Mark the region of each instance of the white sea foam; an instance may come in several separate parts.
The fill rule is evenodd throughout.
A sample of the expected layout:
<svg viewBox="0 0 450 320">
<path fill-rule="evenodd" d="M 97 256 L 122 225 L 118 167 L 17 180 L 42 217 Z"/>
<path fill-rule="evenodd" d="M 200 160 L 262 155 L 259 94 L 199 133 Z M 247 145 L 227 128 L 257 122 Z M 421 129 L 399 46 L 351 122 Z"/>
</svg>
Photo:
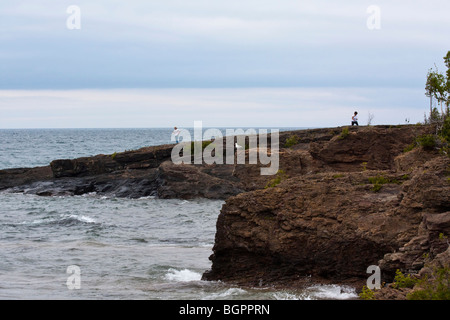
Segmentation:
<svg viewBox="0 0 450 320">
<path fill-rule="evenodd" d="M 144 197 L 140 197 L 134 200 L 152 200 L 158 198 L 155 196 L 142 196 Z"/>
<path fill-rule="evenodd" d="M 348 286 L 330 285 L 317 285 L 310 287 L 306 290 L 312 299 L 317 299 L 338 300 L 344 300 L 356 298 L 358 297 L 354 288 Z"/>
<path fill-rule="evenodd" d="M 247 294 L 247 291 L 243 289 L 239 288 L 230 288 L 226 290 L 221 292 L 215 292 L 206 296 L 201 299 L 205 300 L 220 300 L 242 295 Z"/>
<path fill-rule="evenodd" d="M 93 197 L 97 196 L 97 192 L 93 191 L 95 192 L 91 192 L 80 195 L 83 197 Z"/>
<path fill-rule="evenodd" d="M 202 276 L 201 274 L 187 269 L 179 270 L 175 270 L 177 269 L 170 268 L 166 274 L 164 276 L 166 280 L 172 281 L 183 282 L 196 281 L 200 281 Z"/>
<path fill-rule="evenodd" d="M 275 292 L 274 294 L 273 292 L 273 297 L 277 300 L 312 300 L 311 296 L 307 294 L 303 294 L 299 295 L 300 294 L 295 294 L 287 292 Z"/>
<path fill-rule="evenodd" d="M 45 218 L 35 219 L 31 222 L 27 221 L 23 221 L 18 224 L 25 225 L 30 225 L 28 224 L 34 225 L 45 224 L 54 223 L 63 220 L 67 219 L 71 219 L 86 223 L 96 223 L 96 220 L 88 216 L 82 215 L 70 214 L 60 214 L 60 219 L 50 218 Z"/>
<path fill-rule="evenodd" d="M 56 221 L 55 219 L 36 219 L 34 220 L 30 223 L 31 222 L 25 221 L 21 222 L 20 224 L 31 224 L 34 225 L 44 223 L 50 223 Z"/>
<path fill-rule="evenodd" d="M 80 222 L 91 223 L 95 223 L 96 221 L 96 220 L 88 216 L 82 215 L 70 214 L 72 215 L 62 214 L 59 216 L 62 217 L 64 219 L 68 218 L 80 221 Z"/>
</svg>

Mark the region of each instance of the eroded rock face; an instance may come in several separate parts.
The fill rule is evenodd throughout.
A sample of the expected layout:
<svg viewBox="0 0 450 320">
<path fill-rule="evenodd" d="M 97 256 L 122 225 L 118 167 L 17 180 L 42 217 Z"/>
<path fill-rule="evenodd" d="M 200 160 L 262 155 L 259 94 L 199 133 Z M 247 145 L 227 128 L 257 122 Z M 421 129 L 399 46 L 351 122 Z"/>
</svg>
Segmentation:
<svg viewBox="0 0 450 320">
<path fill-rule="evenodd" d="M 29 184 L 38 181 L 47 181 L 53 179 L 53 174 L 51 169 L 48 165 L 47 167 L 26 168 L 8 169 L 4 170 L 0 170 L 0 190 L 8 189 L 9 188 Z"/>
<path fill-rule="evenodd" d="M 413 150 L 409 156 L 401 152 L 414 139 L 417 132 L 398 131 L 393 133 L 386 129 L 352 133 L 344 139 L 334 138 L 329 141 L 311 144 L 311 154 L 315 161 L 311 161 L 302 150 L 298 150 L 299 159 L 303 165 L 297 173 L 291 170 L 291 176 L 273 188 L 240 194 L 227 200 L 218 218 L 216 238 L 212 258 L 212 269 L 204 274 L 204 279 L 231 281 L 255 286 L 260 282 L 285 283 L 310 275 L 343 281 L 356 277 L 367 278 L 366 270 L 369 265 L 380 265 L 384 281 L 392 281 L 396 269 L 419 272 L 426 262 L 432 260 L 446 250 L 448 243 L 439 238 L 439 234 L 449 234 L 450 186 L 448 179 L 450 168 L 450 159 L 437 153 Z M 387 140 L 387 144 L 384 148 L 381 142 Z"/>
<path fill-rule="evenodd" d="M 404 148 L 410 144 L 416 137 L 424 132 L 424 128 L 419 127 L 387 128 L 381 128 L 375 127 L 366 129 L 362 132 L 354 129 L 347 136 L 337 135 L 327 141 L 313 142 L 310 147 L 310 153 L 316 159 L 322 162 L 327 166 L 337 171 L 349 171 L 360 170 L 359 166 L 363 163 L 365 168 L 369 170 L 389 170 L 395 168 L 394 158 L 403 152 Z"/>
<path fill-rule="evenodd" d="M 162 145 L 164 146 L 147 147 L 132 151 L 127 151 L 110 155 L 99 155 L 92 157 L 86 157 L 75 159 L 64 159 L 52 161 L 50 165 L 55 178 L 70 177 L 80 177 L 93 176 L 125 170 L 143 170 L 157 168 L 163 162 L 171 158 L 172 145 Z"/>
<path fill-rule="evenodd" d="M 404 270 L 406 272 L 418 273 L 424 266 L 448 248 L 448 243 L 443 237 L 450 234 L 450 184 L 448 180 L 450 165 L 449 157 L 438 157 L 427 162 L 422 166 L 416 169 L 410 181 L 406 183 L 400 196 L 401 200 L 399 209 L 399 213 L 407 217 L 411 217 L 411 221 L 415 222 L 417 226 L 417 232 L 403 245 L 397 248 L 396 252 L 386 254 L 383 259 L 379 262 L 380 266 L 385 273 L 394 274 L 396 269 Z M 415 218 L 411 212 L 416 212 Z"/>
<path fill-rule="evenodd" d="M 158 178 L 161 182 L 157 192 L 158 197 L 163 198 L 193 198 L 224 199 L 245 191 L 238 186 L 240 186 L 239 180 L 232 176 L 234 167 L 229 165 L 191 165 L 187 164 L 183 165 L 176 165 L 169 161 L 165 161 L 158 169 Z"/>
</svg>

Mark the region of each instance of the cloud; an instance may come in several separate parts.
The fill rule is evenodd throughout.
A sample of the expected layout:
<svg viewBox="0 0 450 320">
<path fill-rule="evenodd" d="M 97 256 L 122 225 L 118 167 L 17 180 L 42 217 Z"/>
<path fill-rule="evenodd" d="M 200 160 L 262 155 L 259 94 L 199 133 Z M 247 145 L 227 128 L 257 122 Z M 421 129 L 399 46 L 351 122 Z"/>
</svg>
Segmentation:
<svg viewBox="0 0 450 320">
<path fill-rule="evenodd" d="M 1 46 L 0 53 L 0 87 L 6 89 L 46 89 L 184 87 L 233 87 L 340 86 L 422 86 L 424 72 L 445 54 L 450 25 L 446 12 L 450 9 L 448 1 L 439 0 L 404 2 L 380 0 L 376 3 L 381 9 L 381 30 L 371 31 L 366 28 L 367 7 L 375 3 L 369 1 L 351 0 L 336 2 L 320 0 L 297 1 L 285 0 L 209 1 L 203 0 L 131 1 L 76 1 L 81 10 L 82 30 L 70 30 L 66 28 L 67 8 L 73 1 L 33 0 L 3 1 L 0 5 Z"/>
<path fill-rule="evenodd" d="M 361 121 L 369 111 L 375 115 L 374 123 L 403 123 L 406 117 L 413 123 L 423 120 L 423 112 L 428 106 L 423 90 L 427 70 L 436 63 L 443 71 L 442 58 L 448 50 L 449 18 L 450 2 L 446 0 L 388 1 L 350 0 L 335 2 L 320 0 L 295 1 L 289 0 L 220 0 L 113 1 L 61 0 L 5 0 L 0 3 L 0 127 L 119 127 L 192 126 L 194 120 L 203 120 L 205 126 L 269 126 L 310 127 L 339 125 L 348 123 L 348 114 L 359 108 Z M 81 8 L 81 30 L 67 30 L 67 7 L 75 4 Z M 369 30 L 366 25 L 369 5 L 377 5 L 381 10 L 381 30 Z"/>
</svg>

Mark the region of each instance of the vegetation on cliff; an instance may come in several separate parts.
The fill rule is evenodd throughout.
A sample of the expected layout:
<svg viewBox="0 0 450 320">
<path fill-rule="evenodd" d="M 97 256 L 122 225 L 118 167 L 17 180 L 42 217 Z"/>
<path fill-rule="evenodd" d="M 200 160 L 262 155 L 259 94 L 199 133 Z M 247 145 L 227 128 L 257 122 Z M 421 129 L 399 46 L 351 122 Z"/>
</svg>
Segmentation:
<svg viewBox="0 0 450 320">
<path fill-rule="evenodd" d="M 444 58 L 444 63 L 447 68 L 446 73 L 440 73 L 436 66 L 436 70 L 430 69 L 427 75 L 426 83 L 425 88 L 425 95 L 430 98 L 430 111 L 429 122 L 438 122 L 442 116 L 450 116 L 450 52 L 449 50 Z M 440 106 L 441 110 L 441 115 L 439 116 L 438 110 L 433 108 L 433 99 L 435 99 Z M 444 108 L 444 104 L 445 106 L 445 111 Z"/>
</svg>

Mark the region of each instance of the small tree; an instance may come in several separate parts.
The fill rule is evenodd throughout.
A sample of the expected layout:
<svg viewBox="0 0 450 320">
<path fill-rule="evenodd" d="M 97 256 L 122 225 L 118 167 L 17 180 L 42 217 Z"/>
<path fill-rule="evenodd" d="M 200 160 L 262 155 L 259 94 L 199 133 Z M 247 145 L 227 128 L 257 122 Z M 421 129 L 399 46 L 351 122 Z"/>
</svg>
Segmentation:
<svg viewBox="0 0 450 320">
<path fill-rule="evenodd" d="M 434 72 L 432 68 L 428 70 L 427 77 L 425 88 L 425 95 L 430 98 L 430 120 L 436 119 L 435 111 L 433 108 L 433 97 L 437 101 L 441 108 L 441 117 L 444 118 L 450 114 L 449 105 L 450 107 L 450 50 L 447 54 L 443 59 L 445 64 L 447 68 L 446 75 L 439 72 L 437 66 Z M 446 109 L 444 113 L 443 106 L 445 103 Z"/>
<path fill-rule="evenodd" d="M 437 72 L 436 75 L 436 89 L 434 93 L 435 95 L 436 100 L 437 100 L 441 107 L 441 114 L 444 115 L 443 106 L 444 102 L 447 106 L 448 102 L 448 95 L 446 85 L 447 87 L 447 80 L 445 76 L 444 75 Z"/>
<path fill-rule="evenodd" d="M 444 56 L 444 62 L 447 68 L 446 75 L 445 90 L 447 94 L 446 109 L 446 116 L 450 116 L 450 51 L 448 51 L 446 56 Z"/>
<path fill-rule="evenodd" d="M 429 69 L 427 76 L 426 84 L 425 89 L 426 90 L 425 95 L 430 98 L 430 115 L 432 112 L 433 98 L 435 94 L 434 95 L 436 88 L 436 77 L 435 72 L 432 71 L 432 69 Z"/>
</svg>

